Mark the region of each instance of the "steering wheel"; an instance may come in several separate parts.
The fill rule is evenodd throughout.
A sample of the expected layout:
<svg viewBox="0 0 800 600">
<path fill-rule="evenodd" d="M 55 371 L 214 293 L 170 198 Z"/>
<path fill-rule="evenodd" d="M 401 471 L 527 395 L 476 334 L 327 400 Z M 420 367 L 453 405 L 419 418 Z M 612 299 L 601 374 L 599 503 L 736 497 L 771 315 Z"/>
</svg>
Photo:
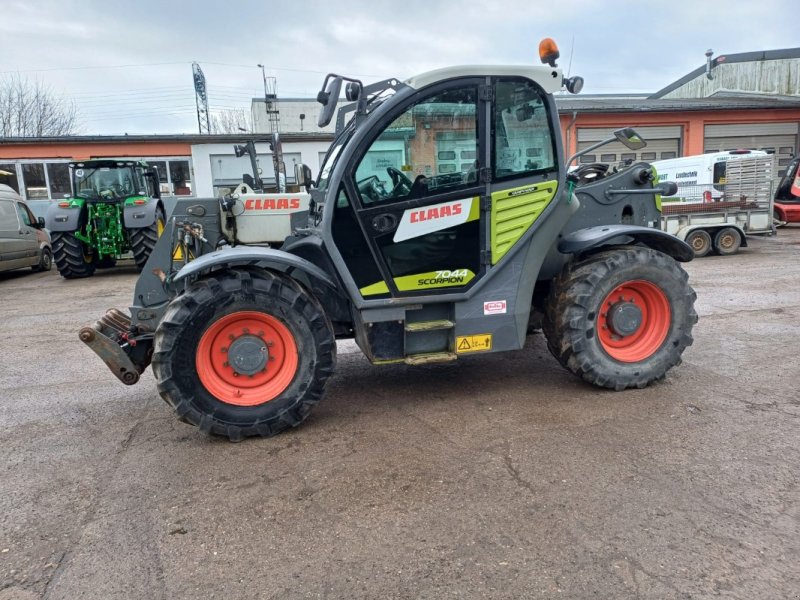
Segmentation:
<svg viewBox="0 0 800 600">
<path fill-rule="evenodd" d="M 608 173 L 609 165 L 604 163 L 588 163 L 580 166 L 569 174 L 569 177 L 573 180 L 582 185 L 594 182 L 602 178 Z"/>
<path fill-rule="evenodd" d="M 365 197 L 373 201 L 379 201 L 388 196 L 378 176 L 373 175 L 357 182 L 358 189 L 364 199 Z"/>
<path fill-rule="evenodd" d="M 393 186 L 390 195 L 394 196 L 407 195 L 411 190 L 413 183 L 403 172 L 394 167 L 387 167 L 387 172 L 391 179 Z"/>
</svg>

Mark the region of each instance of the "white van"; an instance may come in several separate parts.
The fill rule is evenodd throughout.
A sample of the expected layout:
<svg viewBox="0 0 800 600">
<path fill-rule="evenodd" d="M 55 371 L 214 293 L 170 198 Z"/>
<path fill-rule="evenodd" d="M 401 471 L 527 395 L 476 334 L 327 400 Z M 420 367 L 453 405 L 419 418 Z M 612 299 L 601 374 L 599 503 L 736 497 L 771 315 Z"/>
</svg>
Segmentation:
<svg viewBox="0 0 800 600">
<path fill-rule="evenodd" d="M 683 202 L 694 203 L 718 201 L 723 199 L 726 176 L 726 164 L 731 160 L 767 155 L 765 151 L 751 150 L 734 150 L 656 161 L 651 163 L 657 172 L 659 182 L 672 181 L 677 184 L 678 190 L 675 196 L 662 198 L 664 202 Z"/>
<path fill-rule="evenodd" d="M 50 235 L 44 227 L 44 219 L 35 217 L 32 212 L 18 194 L 8 185 L 0 184 L 0 272 L 27 267 L 32 267 L 34 271 L 49 271 L 52 266 L 52 253 Z"/>
</svg>

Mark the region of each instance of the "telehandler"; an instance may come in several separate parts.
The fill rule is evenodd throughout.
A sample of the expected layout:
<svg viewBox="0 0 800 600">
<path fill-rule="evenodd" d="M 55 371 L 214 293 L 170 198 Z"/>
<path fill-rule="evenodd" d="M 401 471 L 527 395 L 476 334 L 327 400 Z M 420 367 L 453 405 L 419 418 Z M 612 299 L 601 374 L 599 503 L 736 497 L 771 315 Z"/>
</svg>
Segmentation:
<svg viewBox="0 0 800 600">
<path fill-rule="evenodd" d="M 234 441 L 250 436 L 270 436 L 306 420 L 335 370 L 337 338 L 352 338 L 372 363 L 424 364 L 522 348 L 533 316 L 541 313 L 548 348 L 565 368 L 591 384 L 612 389 L 641 388 L 664 378 L 692 342 L 695 295 L 679 262 L 694 258 L 688 244 L 659 229 L 660 195 L 674 193 L 675 184 L 660 184 L 651 166 L 641 162 L 603 177 L 582 177 L 580 167 L 568 175 L 567 168 L 577 157 L 564 161 L 559 121 L 553 94 L 564 89 L 577 94 L 583 79 L 565 78 L 556 64 L 557 46 L 548 38 L 539 45 L 543 66 L 464 66 L 428 72 L 402 82 L 393 78 L 367 87 L 357 80 L 329 74 L 317 98 L 323 105 L 318 124 L 324 127 L 333 117 L 342 87 L 356 109 L 333 141 L 316 180 L 311 182 L 308 167 L 297 165 L 298 179 L 312 194 L 307 222 L 293 231 L 280 249 L 235 243 L 223 234 L 223 222 L 247 217 L 232 215 L 230 202 L 213 199 L 181 199 L 136 285 L 130 315 L 115 309 L 78 333 L 123 383 L 133 384 L 151 363 L 159 392 L 182 420 Z M 645 142 L 627 127 L 581 154 L 615 139 L 634 149 Z"/>
</svg>

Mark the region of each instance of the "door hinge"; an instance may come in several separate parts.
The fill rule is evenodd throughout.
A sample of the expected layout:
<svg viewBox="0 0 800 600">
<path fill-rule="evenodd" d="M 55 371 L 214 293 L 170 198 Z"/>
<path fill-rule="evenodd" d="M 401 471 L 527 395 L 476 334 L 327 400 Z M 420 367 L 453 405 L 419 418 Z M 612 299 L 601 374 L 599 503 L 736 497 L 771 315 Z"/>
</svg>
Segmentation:
<svg viewBox="0 0 800 600">
<path fill-rule="evenodd" d="M 492 255 L 491 250 L 482 250 L 480 254 L 480 261 L 482 265 L 487 265 L 487 266 L 491 265 Z"/>
<path fill-rule="evenodd" d="M 491 178 L 491 173 L 490 168 L 486 167 L 479 168 L 479 183 L 489 183 Z"/>
<path fill-rule="evenodd" d="M 492 205 L 492 201 L 491 196 L 482 196 L 480 199 L 480 206 L 481 210 L 487 212 L 491 211 Z"/>
<path fill-rule="evenodd" d="M 480 89 L 479 97 L 480 95 L 480 100 L 490 102 L 494 101 L 494 91 L 493 87 L 489 86 L 483 86 Z"/>
</svg>

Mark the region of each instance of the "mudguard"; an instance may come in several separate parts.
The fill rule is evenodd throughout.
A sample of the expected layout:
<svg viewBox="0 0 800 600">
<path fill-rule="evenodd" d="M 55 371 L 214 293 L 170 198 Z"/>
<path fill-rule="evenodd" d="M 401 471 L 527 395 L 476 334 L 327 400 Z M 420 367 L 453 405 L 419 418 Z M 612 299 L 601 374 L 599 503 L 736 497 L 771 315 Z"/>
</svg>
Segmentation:
<svg viewBox="0 0 800 600">
<path fill-rule="evenodd" d="M 124 227 L 128 229 L 148 227 L 152 225 L 156 219 L 156 212 L 160 205 L 159 201 L 155 199 L 150 199 L 147 203 L 139 205 L 131 204 L 125 204 L 123 208 L 123 215 Z"/>
<path fill-rule="evenodd" d="M 49 206 L 45 215 L 45 227 L 51 232 L 66 232 L 77 231 L 81 225 L 81 217 L 83 210 L 85 204 L 83 200 L 70 200 L 70 207 L 64 208 L 58 206 L 58 203 L 54 203 Z"/>
<path fill-rule="evenodd" d="M 606 245 L 624 245 L 640 243 L 653 249 L 664 253 L 681 262 L 691 261 L 694 257 L 694 251 L 687 243 L 666 232 L 654 228 L 625 225 L 608 225 L 584 228 L 565 235 L 558 243 L 558 251 L 565 254 L 577 254 L 598 247 Z"/>
<path fill-rule="evenodd" d="M 323 270 L 309 261 L 289 253 L 269 248 L 249 246 L 239 246 L 226 248 L 203 255 L 190 262 L 185 266 L 174 276 L 173 281 L 177 282 L 210 270 L 216 267 L 254 266 L 281 272 L 304 281 L 310 279 L 320 282 L 334 290 L 338 287 L 328 274 Z"/>
</svg>

